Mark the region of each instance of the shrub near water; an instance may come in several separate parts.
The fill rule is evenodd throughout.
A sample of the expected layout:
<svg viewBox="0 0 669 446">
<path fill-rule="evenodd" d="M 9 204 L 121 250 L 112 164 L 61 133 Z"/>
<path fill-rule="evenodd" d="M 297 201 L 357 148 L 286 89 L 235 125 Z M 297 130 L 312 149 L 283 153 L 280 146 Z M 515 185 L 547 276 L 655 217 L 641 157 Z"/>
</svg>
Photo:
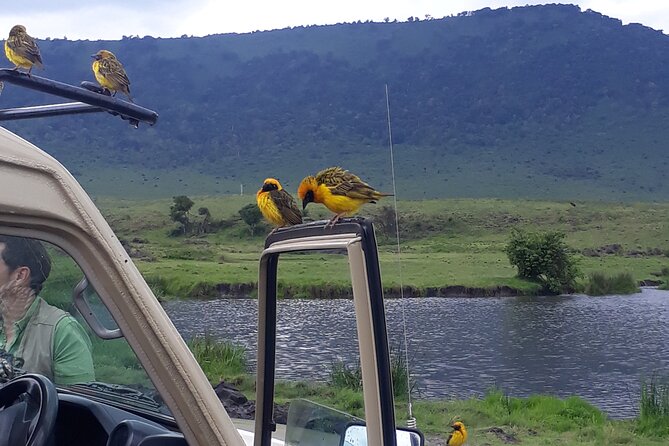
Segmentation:
<svg viewBox="0 0 669 446">
<path fill-rule="evenodd" d="M 572 292 L 575 287 L 575 282 L 580 273 L 576 260 L 569 252 L 568 248 L 564 241 L 565 234 L 559 231 L 529 232 L 513 228 L 510 239 L 505 248 L 506 253 L 510 263 L 518 269 L 518 277 L 541 282 L 547 291 L 553 293 Z"/>
<path fill-rule="evenodd" d="M 229 342 L 219 342 L 207 335 L 203 336 L 195 336 L 189 343 L 189 347 L 200 366 L 203 370 L 210 381 L 214 384 L 218 384 L 223 377 L 231 377 L 242 374 L 246 372 L 246 366 L 245 349 L 241 346 L 235 345 Z"/>
<path fill-rule="evenodd" d="M 362 391 L 362 371 L 359 363 L 355 366 L 346 365 L 343 361 L 332 362 L 331 369 L 329 375 L 329 385 L 337 388 L 358 391 Z M 399 350 L 395 352 L 391 352 L 391 375 L 394 397 L 402 399 L 407 396 L 407 389 L 413 389 L 415 383 L 409 377 L 406 366 L 406 361 Z"/>
<path fill-rule="evenodd" d="M 662 380 L 654 376 L 653 378 L 643 381 L 641 386 L 640 413 L 637 422 L 636 430 L 641 434 L 653 436 L 669 436 L 669 379 Z"/>
<path fill-rule="evenodd" d="M 639 292 L 639 288 L 636 282 L 630 273 L 626 272 L 619 273 L 611 276 L 601 272 L 596 272 L 589 275 L 589 281 L 585 289 L 586 294 L 594 296 L 617 294 L 631 294 Z"/>
<path fill-rule="evenodd" d="M 664 267 L 661 269 L 660 276 L 663 283 L 661 284 L 659 288 L 665 290 L 669 290 L 669 267 Z"/>
<path fill-rule="evenodd" d="M 356 367 L 348 365 L 342 361 L 332 363 L 329 375 L 329 384 L 337 388 L 346 388 L 357 391 L 362 390 L 362 373 L 360 365 Z"/>
</svg>

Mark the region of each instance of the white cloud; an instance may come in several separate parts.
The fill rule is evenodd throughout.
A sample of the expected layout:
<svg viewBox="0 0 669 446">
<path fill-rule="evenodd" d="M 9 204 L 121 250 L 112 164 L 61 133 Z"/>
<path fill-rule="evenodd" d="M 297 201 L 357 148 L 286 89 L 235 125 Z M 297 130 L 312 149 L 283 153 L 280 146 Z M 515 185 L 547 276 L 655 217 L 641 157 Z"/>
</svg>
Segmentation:
<svg viewBox="0 0 669 446">
<path fill-rule="evenodd" d="M 248 0 L 244 1 L 198 0 L 118 0 L 114 2 L 95 0 L 85 2 L 70 0 L 25 0 L 5 9 L 0 17 L 0 38 L 15 24 L 24 24 L 32 36 L 39 38 L 54 37 L 76 39 L 118 39 L 125 35 L 176 37 L 184 34 L 199 36 L 211 34 L 273 29 L 302 25 L 327 24 L 365 20 L 381 21 L 386 17 L 403 21 L 412 16 L 423 18 L 428 14 L 436 18 L 487 7 L 519 6 L 552 2 L 486 0 L 341 0 L 337 1 L 307 0 Z M 583 10 L 589 8 L 607 15 L 621 19 L 624 23 L 639 22 L 657 29 L 669 29 L 669 2 L 648 0 L 583 0 L 569 2 L 580 5 Z"/>
<path fill-rule="evenodd" d="M 579 2 L 583 10 L 591 9 L 611 17 L 617 18 L 622 20 L 624 24 L 631 23 L 639 23 L 660 30 L 662 29 L 669 30 L 669 2 L 664 1 L 644 0 L 633 2 L 626 0 L 587 0 Z"/>
<path fill-rule="evenodd" d="M 171 36 L 181 20 L 183 11 L 192 6 L 199 7 L 207 0 L 174 0 L 170 1 L 148 0 L 135 1 L 125 0 L 113 2 L 94 0 L 85 2 L 77 2 L 27 1 L 25 6 L 15 6 L 6 9 L 0 17 L 0 37 L 4 37 L 15 24 L 24 24 L 29 34 L 37 38 L 43 39 L 49 37 L 53 38 L 84 39 L 94 40 L 103 39 L 119 39 L 124 35 L 138 35 Z M 47 3 L 51 6 L 42 8 L 35 5 Z M 58 8 L 52 7 L 58 4 Z"/>
</svg>

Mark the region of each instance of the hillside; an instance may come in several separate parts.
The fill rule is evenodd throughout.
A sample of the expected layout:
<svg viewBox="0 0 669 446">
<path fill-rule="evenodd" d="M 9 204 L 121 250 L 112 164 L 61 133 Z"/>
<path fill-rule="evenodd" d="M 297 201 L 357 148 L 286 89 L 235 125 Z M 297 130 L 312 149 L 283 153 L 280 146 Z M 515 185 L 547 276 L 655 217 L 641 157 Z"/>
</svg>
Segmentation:
<svg viewBox="0 0 669 446">
<path fill-rule="evenodd" d="M 89 41 L 47 40 L 40 43 L 46 67 L 40 75 L 76 84 L 91 79 L 90 55 L 103 47 L 114 51 L 127 68 L 136 102 L 160 112 L 157 126 L 135 130 L 120 120 L 98 115 L 8 123 L 8 127 L 60 158 L 92 194 L 166 197 L 178 194 L 238 193 L 242 182 L 246 191 L 254 191 L 266 176 L 278 176 L 293 191 L 302 176 L 332 164 L 342 164 L 384 190 L 391 187 L 384 86 L 389 85 L 399 193 L 403 198 L 469 197 L 518 197 L 581 200 L 667 200 L 669 183 L 665 180 L 669 109 L 669 36 L 640 25 L 622 25 L 621 21 L 573 6 L 549 5 L 480 11 L 442 19 L 386 23 L 362 23 L 304 27 L 264 32 L 173 39 L 127 37 L 120 41 Z M 2 108 L 52 98 L 39 98 L 8 86 L 0 98 Z"/>
</svg>

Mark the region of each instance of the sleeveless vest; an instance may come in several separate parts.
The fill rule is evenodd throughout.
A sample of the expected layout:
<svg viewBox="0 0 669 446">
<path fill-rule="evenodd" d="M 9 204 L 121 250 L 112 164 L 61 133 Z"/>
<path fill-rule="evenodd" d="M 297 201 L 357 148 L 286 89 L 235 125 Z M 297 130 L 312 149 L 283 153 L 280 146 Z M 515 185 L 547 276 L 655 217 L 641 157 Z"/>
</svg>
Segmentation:
<svg viewBox="0 0 669 446">
<path fill-rule="evenodd" d="M 53 363 L 53 348 L 55 328 L 59 321 L 68 316 L 66 312 L 48 304 L 44 300 L 40 300 L 38 307 L 24 329 L 20 343 L 14 355 L 16 359 L 23 358 L 23 364 L 19 367 L 26 371 L 42 374 L 51 380 L 54 380 Z"/>
</svg>

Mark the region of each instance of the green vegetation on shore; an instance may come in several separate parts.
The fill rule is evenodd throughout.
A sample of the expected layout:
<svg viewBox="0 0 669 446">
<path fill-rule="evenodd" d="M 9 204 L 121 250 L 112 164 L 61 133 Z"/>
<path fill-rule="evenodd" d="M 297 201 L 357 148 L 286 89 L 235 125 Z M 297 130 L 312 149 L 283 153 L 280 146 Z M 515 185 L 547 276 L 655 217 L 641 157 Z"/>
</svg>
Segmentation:
<svg viewBox="0 0 669 446">
<path fill-rule="evenodd" d="M 600 295 L 621 294 L 631 294 L 639 291 L 639 286 L 630 273 L 626 272 L 610 275 L 600 272 L 594 272 L 590 274 L 588 282 L 585 287 L 586 294 L 596 296 Z"/>
<path fill-rule="evenodd" d="M 609 420 L 603 412 L 577 396 L 563 399 L 545 395 L 535 395 L 525 398 L 510 397 L 498 389 L 492 389 L 483 396 L 459 400 L 413 400 L 413 413 L 421 430 L 429 439 L 428 444 L 435 444 L 447 437 L 448 427 L 455 417 L 466 423 L 470 436 L 469 444 L 503 445 L 516 440 L 525 445 L 559 445 L 568 444 L 591 445 L 615 444 L 628 445 L 666 445 L 669 422 L 669 386 L 655 379 L 643 383 L 640 398 L 640 415 L 634 420 Z M 329 383 L 277 381 L 275 396 L 277 402 L 282 403 L 297 398 L 306 398 L 364 418 L 364 407 L 360 384 L 359 368 L 333 363 Z M 197 357 L 213 386 L 223 379 L 235 385 L 250 399 L 255 399 L 255 385 L 253 376 L 236 373 L 244 368 L 243 355 L 220 355 L 220 351 L 239 351 L 239 348 L 225 343 L 217 344 L 208 339 L 206 353 L 201 349 Z M 395 390 L 397 424 L 401 425 L 408 416 L 405 392 Z M 398 387 L 406 386 L 401 373 L 393 373 L 394 383 Z M 234 374 L 221 376 L 220 370 L 234 370 Z M 394 361 L 400 366 L 402 361 Z"/>
<path fill-rule="evenodd" d="M 669 437 L 669 385 L 655 377 L 643 382 L 639 399 L 640 417 L 628 420 L 610 420 L 601 411 L 577 396 L 563 399 L 545 395 L 535 395 L 525 398 L 511 397 L 499 389 L 491 389 L 482 397 L 453 400 L 413 400 L 413 411 L 419 428 L 428 438 L 427 444 L 439 444 L 445 440 L 451 419 L 458 418 L 466 423 L 470 437 L 469 444 L 488 444 L 492 446 L 508 444 L 509 439 L 515 439 L 526 445 L 606 445 L 613 444 L 641 446 L 664 445 Z M 278 403 L 285 403 L 297 398 L 305 398 L 364 418 L 363 398 L 359 384 L 359 372 L 356 368 L 333 364 L 330 382 L 297 382 L 277 381 L 275 391 L 275 398 Z M 244 348 L 231 343 L 216 341 L 209 336 L 192 338 L 188 344 L 211 384 L 215 386 L 222 380 L 235 386 L 251 400 L 255 399 L 255 378 L 247 372 Z M 105 341 L 94 339 L 94 354 L 97 378 L 102 381 L 131 385 L 144 384 L 150 386 L 148 378 L 125 342 L 121 340 Z M 406 395 L 401 389 L 396 394 L 396 419 L 399 426 L 408 418 Z M 398 387 L 407 386 L 401 375 L 395 383 Z"/>
<path fill-rule="evenodd" d="M 577 282 L 577 289 L 584 289 L 591 274 L 601 272 L 611 275 L 627 273 L 637 282 L 644 280 L 662 281 L 661 272 L 669 266 L 669 228 L 665 223 L 669 218 L 669 203 L 610 203 L 588 202 L 571 203 L 541 201 L 482 199 L 475 200 L 450 199 L 399 202 L 402 249 L 402 269 L 406 296 L 537 294 L 542 288 L 538 283 L 518 278 L 516 269 L 510 265 L 505 249 L 513 229 L 532 231 L 559 231 L 566 234 L 565 242 L 576 259 L 583 276 Z M 169 237 L 176 224 L 168 218 L 171 200 L 133 201 L 113 199 L 98 199 L 98 204 L 114 230 L 124 242 L 140 269 L 160 298 L 236 296 L 254 295 L 259 256 L 268 227 L 255 232 L 261 233 L 253 237 L 237 211 L 254 200 L 254 196 L 222 196 L 218 197 L 192 197 L 196 208 L 207 207 L 213 220 L 225 222 L 217 232 L 187 237 Z M 340 255 L 319 253 L 283 255 L 279 268 L 279 288 L 285 297 L 347 297 L 350 292 L 346 259 Z M 382 223 L 387 219 L 388 207 L 368 205 L 362 212 L 376 222 L 384 287 L 388 296 L 399 296 L 398 266 L 395 241 L 391 231 Z M 314 207 L 309 217 L 317 219 L 329 217 L 326 209 Z"/>
</svg>

